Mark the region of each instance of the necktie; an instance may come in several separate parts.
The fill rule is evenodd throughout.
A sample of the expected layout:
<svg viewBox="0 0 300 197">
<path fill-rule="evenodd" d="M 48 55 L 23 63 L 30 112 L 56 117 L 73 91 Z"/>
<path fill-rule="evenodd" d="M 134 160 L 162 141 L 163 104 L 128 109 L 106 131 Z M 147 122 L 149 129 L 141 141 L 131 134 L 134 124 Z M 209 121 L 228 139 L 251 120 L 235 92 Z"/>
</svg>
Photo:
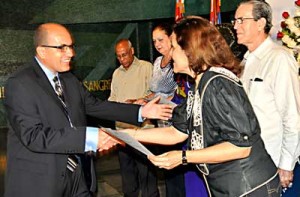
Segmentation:
<svg viewBox="0 0 300 197">
<path fill-rule="evenodd" d="M 56 75 L 53 79 L 53 81 L 55 85 L 55 91 L 58 96 L 60 100 L 64 102 L 64 99 L 63 90 L 58 80 L 58 78 Z M 65 106 L 65 103 L 64 104 Z"/>
<path fill-rule="evenodd" d="M 74 127 L 71 121 L 68 111 L 65 101 L 64 97 L 63 90 L 60 83 L 59 84 L 58 78 L 56 75 L 53 79 L 53 81 L 55 85 L 55 91 L 64 109 L 64 111 L 68 119 L 69 123 L 72 128 L 74 128 Z M 78 159 L 73 155 L 69 155 L 67 163 L 67 167 L 72 173 L 75 170 L 78 164 Z"/>
<path fill-rule="evenodd" d="M 67 117 L 71 127 L 74 128 L 74 127 L 70 118 L 67 106 L 65 102 L 63 91 L 63 90 L 60 83 L 59 84 L 58 78 L 56 75 L 53 79 L 55 86 L 55 91 L 64 109 L 65 114 Z"/>
</svg>

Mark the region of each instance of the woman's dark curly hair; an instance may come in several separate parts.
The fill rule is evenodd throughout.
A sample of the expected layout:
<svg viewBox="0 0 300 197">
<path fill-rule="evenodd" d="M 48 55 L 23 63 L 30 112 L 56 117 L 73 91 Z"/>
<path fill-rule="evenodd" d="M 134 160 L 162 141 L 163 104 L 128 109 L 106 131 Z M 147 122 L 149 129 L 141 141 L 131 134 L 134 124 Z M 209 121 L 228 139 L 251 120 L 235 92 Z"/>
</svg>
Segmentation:
<svg viewBox="0 0 300 197">
<path fill-rule="evenodd" d="M 189 61 L 190 67 L 196 74 L 200 74 L 211 67 L 222 67 L 226 68 L 230 70 L 236 74 L 239 74 L 240 70 L 239 62 L 238 62 L 224 38 L 220 33 L 216 27 L 207 20 L 201 17 L 194 16 L 190 16 L 181 20 L 179 23 L 175 24 L 173 31 L 176 36 L 176 39 L 178 43 L 185 52 L 187 56 Z"/>
</svg>

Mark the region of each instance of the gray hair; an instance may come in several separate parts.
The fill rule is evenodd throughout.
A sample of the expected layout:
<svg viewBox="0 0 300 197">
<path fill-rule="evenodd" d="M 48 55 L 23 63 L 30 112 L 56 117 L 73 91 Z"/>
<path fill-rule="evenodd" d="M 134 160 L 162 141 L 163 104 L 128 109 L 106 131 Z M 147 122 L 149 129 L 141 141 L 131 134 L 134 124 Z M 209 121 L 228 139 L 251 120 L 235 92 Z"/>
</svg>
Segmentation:
<svg viewBox="0 0 300 197">
<path fill-rule="evenodd" d="M 264 31 L 267 35 L 269 33 L 272 27 L 272 10 L 270 5 L 264 0 L 243 0 L 239 5 L 239 6 L 243 4 L 249 4 L 253 5 L 253 9 L 252 12 L 254 20 L 258 20 L 261 18 L 265 18 L 266 20 L 266 26 L 264 27 Z"/>
</svg>

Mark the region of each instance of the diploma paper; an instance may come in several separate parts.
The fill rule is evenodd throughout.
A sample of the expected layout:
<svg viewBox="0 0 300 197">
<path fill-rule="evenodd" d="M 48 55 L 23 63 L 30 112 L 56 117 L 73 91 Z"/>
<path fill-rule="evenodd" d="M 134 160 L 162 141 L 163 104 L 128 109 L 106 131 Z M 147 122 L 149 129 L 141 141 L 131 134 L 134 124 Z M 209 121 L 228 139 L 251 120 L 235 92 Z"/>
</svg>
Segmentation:
<svg viewBox="0 0 300 197">
<path fill-rule="evenodd" d="M 176 107 L 177 105 L 173 102 L 163 97 L 160 97 L 159 104 L 167 104 L 173 106 L 171 107 Z"/>
<path fill-rule="evenodd" d="M 171 107 L 176 107 L 177 105 L 177 104 L 173 102 L 162 96 L 160 96 L 160 100 L 159 100 L 158 104 L 167 104 L 173 106 Z M 152 99 L 144 99 L 148 102 L 154 99 L 154 98 L 150 98 Z M 158 97 L 154 97 L 156 98 Z"/>
<path fill-rule="evenodd" d="M 129 135 L 127 133 L 119 132 L 115 130 L 109 128 L 105 128 L 101 127 L 104 131 L 117 138 L 123 141 L 127 144 L 139 151 L 143 153 L 147 156 L 149 155 L 153 155 L 146 147 L 135 139 L 133 138 Z"/>
</svg>

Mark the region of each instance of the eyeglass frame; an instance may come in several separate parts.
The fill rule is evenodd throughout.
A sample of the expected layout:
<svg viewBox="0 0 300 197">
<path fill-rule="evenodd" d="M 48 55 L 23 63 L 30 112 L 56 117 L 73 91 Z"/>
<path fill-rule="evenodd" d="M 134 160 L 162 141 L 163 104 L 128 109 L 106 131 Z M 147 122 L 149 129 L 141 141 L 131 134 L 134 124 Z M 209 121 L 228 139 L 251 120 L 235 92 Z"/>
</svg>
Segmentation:
<svg viewBox="0 0 300 197">
<path fill-rule="evenodd" d="M 131 52 L 132 48 L 131 48 L 126 51 L 126 52 L 119 55 L 116 54 L 116 58 L 118 59 L 127 58 L 128 57 L 130 52 Z"/>
<path fill-rule="evenodd" d="M 238 18 L 237 18 L 231 21 L 231 22 L 234 26 L 236 23 L 240 25 L 243 24 L 244 20 L 254 19 L 252 20 L 256 21 L 258 20 L 252 17 L 240 17 Z"/>
<path fill-rule="evenodd" d="M 64 52 L 66 52 L 68 49 L 73 50 L 75 49 L 75 44 L 68 45 L 64 44 L 59 46 L 45 45 L 40 45 L 41 47 L 52 48 L 59 49 Z"/>
</svg>

